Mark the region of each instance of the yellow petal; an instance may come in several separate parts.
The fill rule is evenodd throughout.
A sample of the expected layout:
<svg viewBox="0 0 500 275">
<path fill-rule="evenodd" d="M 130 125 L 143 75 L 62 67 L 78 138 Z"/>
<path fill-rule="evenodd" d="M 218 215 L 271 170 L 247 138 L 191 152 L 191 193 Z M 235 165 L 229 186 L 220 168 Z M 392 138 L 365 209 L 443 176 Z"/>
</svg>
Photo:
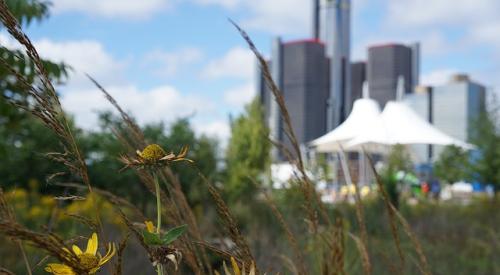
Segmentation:
<svg viewBox="0 0 500 275">
<path fill-rule="evenodd" d="M 96 254 L 98 247 L 98 238 L 96 233 L 93 233 L 91 237 L 88 241 L 87 248 L 85 253 L 88 253 L 92 255 L 96 255 Z"/>
<path fill-rule="evenodd" d="M 73 245 L 72 248 L 73 252 L 77 255 L 79 255 L 83 253 L 79 247 L 75 245 Z"/>
<path fill-rule="evenodd" d="M 145 224 L 148 232 L 153 233 L 155 232 L 155 227 L 151 221 L 145 221 Z"/>
<path fill-rule="evenodd" d="M 241 275 L 240 270 L 235 259 L 232 256 L 231 258 L 231 262 L 233 269 L 233 270 L 235 273 L 235 275 Z"/>
<path fill-rule="evenodd" d="M 50 264 L 49 264 L 45 267 L 45 271 L 58 275 L 76 275 L 70 267 L 63 264 L 52 263 Z"/>
<path fill-rule="evenodd" d="M 112 244 L 108 244 L 108 249 L 106 255 L 99 260 L 99 266 L 101 266 L 103 265 L 113 257 L 116 251 L 116 248 L 114 243 Z"/>
</svg>

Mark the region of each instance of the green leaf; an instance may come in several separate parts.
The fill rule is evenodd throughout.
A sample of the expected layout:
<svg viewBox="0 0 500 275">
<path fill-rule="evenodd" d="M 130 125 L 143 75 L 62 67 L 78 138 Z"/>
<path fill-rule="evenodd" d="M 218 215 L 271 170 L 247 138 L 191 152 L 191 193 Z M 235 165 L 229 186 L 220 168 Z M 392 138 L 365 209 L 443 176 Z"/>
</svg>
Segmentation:
<svg viewBox="0 0 500 275">
<path fill-rule="evenodd" d="M 171 243 L 181 236 L 186 230 L 187 229 L 187 225 L 185 224 L 171 229 L 163 236 L 162 240 L 161 240 L 163 245 L 167 245 Z"/>
<path fill-rule="evenodd" d="M 143 234 L 144 242 L 149 245 L 162 245 L 163 243 L 158 234 L 149 232 L 145 230 L 141 233 Z"/>
</svg>

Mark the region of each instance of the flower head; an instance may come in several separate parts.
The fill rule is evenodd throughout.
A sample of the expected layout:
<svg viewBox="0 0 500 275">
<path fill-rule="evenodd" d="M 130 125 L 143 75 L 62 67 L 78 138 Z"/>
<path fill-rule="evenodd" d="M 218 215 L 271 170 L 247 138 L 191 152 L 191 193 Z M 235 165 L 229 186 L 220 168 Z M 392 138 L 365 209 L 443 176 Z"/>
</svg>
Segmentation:
<svg viewBox="0 0 500 275">
<path fill-rule="evenodd" d="M 156 228 L 153 223 L 154 222 L 149 221 L 145 221 L 145 224 L 147 232 L 151 233 L 155 233 Z"/>
<path fill-rule="evenodd" d="M 84 253 L 78 246 L 74 245 L 72 247 L 73 253 L 77 256 L 78 260 L 78 268 L 90 274 L 95 274 L 99 269 L 102 266 L 107 262 L 115 255 L 116 249 L 114 244 L 108 244 L 108 248 L 106 253 L 103 258 L 99 252 L 98 254 L 98 237 L 96 233 L 93 233 L 91 237 L 88 241 L 86 249 Z M 64 264 L 54 263 L 50 263 L 46 266 L 45 271 L 58 275 L 75 275 L 77 274 L 71 267 Z M 66 249 L 67 253 L 71 253 L 70 251 Z"/>
<path fill-rule="evenodd" d="M 135 158 L 127 156 L 123 156 L 119 159 L 125 164 L 124 168 L 135 167 L 141 168 L 152 167 L 159 167 L 167 165 L 172 162 L 185 161 L 192 162 L 192 160 L 186 158 L 188 150 L 187 146 L 183 147 L 180 152 L 176 155 L 172 152 L 167 154 L 163 148 L 157 144 L 150 144 L 141 151 L 138 150 L 136 151 L 137 157 Z"/>
</svg>

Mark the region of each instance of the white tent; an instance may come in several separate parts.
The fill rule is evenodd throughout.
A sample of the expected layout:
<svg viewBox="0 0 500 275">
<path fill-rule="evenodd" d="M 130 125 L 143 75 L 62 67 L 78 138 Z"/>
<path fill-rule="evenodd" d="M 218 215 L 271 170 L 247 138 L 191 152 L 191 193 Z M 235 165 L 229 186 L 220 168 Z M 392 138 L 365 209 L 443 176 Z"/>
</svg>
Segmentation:
<svg viewBox="0 0 500 275">
<path fill-rule="evenodd" d="M 450 136 L 441 131 L 422 118 L 416 113 L 411 108 L 401 101 L 404 90 L 404 81 L 401 77 L 398 82 L 397 97 L 400 101 L 389 101 L 386 105 L 377 122 L 369 124 L 365 130 L 347 143 L 347 147 L 357 147 L 361 145 L 365 146 L 369 148 L 373 146 L 382 145 L 411 144 L 455 145 L 467 149 L 471 149 L 475 146 L 466 143 Z"/>
<path fill-rule="evenodd" d="M 371 145 L 380 144 L 384 145 L 405 144 L 422 144 L 445 145 L 455 145 L 467 149 L 472 149 L 474 146 L 461 141 L 450 136 L 439 130 L 423 119 L 404 103 L 400 102 L 390 101 L 387 104 L 379 118 L 379 123 L 370 125 L 362 134 L 357 136 L 347 143 L 348 147 L 363 145 Z"/>
<path fill-rule="evenodd" d="M 346 150 L 347 143 L 354 138 L 363 135 L 369 125 L 375 124 L 379 123 L 380 108 L 377 102 L 374 100 L 367 98 L 367 90 L 365 85 L 364 90 L 364 98 L 356 100 L 353 105 L 353 108 L 350 115 L 343 123 L 333 130 L 326 134 L 312 141 L 310 144 L 316 152 L 332 152 L 339 151 L 341 147 Z"/>
</svg>

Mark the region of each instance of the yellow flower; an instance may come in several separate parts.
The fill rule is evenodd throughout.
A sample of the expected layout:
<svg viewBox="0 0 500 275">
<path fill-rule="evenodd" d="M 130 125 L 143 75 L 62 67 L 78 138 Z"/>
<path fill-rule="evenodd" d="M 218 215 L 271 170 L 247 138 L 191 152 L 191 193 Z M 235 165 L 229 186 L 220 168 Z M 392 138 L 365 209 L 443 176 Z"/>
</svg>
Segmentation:
<svg viewBox="0 0 500 275">
<path fill-rule="evenodd" d="M 133 158 L 128 156 L 121 156 L 120 160 L 125 164 L 124 168 L 135 167 L 143 168 L 148 167 L 159 166 L 163 166 L 168 164 L 171 162 L 181 161 L 185 161 L 192 162 L 192 160 L 186 158 L 188 150 L 187 146 L 183 147 L 180 152 L 176 155 L 172 152 L 167 154 L 162 147 L 157 144 L 150 144 L 141 151 L 136 150 L 137 158 Z"/>
<path fill-rule="evenodd" d="M 154 224 L 150 221 L 145 221 L 146 228 L 149 233 L 155 233 L 155 228 Z"/>
<path fill-rule="evenodd" d="M 137 153 L 140 157 L 146 161 L 151 163 L 159 161 L 167 155 L 163 149 L 159 145 L 155 144 L 151 144 L 144 148 L 142 152 L 138 151 Z"/>
<path fill-rule="evenodd" d="M 116 249 L 114 244 L 108 244 L 108 248 L 105 256 L 103 257 L 97 252 L 98 248 L 98 238 L 96 233 L 93 233 L 91 237 L 88 241 L 86 249 L 84 253 L 78 246 L 74 245 L 72 246 L 72 250 L 79 260 L 79 264 L 78 268 L 90 274 L 95 274 L 99 269 L 102 266 L 107 262 L 115 255 Z M 76 274 L 71 267 L 64 264 L 50 263 L 45 269 L 45 271 L 58 275 L 76 275 Z M 69 253 L 71 251 L 66 251 Z"/>
</svg>

